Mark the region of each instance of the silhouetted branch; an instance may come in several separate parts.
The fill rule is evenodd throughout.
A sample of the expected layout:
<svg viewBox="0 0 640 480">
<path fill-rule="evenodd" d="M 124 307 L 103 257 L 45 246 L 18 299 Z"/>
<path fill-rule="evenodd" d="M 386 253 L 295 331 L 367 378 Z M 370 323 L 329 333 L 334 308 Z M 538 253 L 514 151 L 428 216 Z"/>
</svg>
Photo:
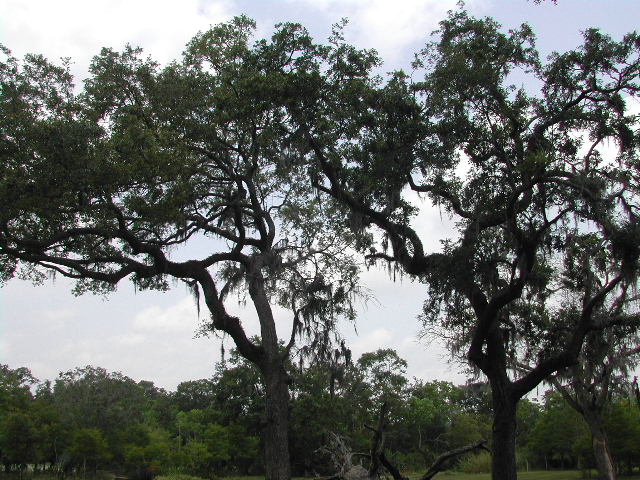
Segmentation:
<svg viewBox="0 0 640 480">
<path fill-rule="evenodd" d="M 438 473 L 443 470 L 447 461 L 457 456 L 476 450 L 485 450 L 491 453 L 491 450 L 486 446 L 487 440 L 481 440 L 472 444 L 449 451 L 444 453 L 438 457 L 426 473 L 422 476 L 420 480 L 429 480 L 435 476 Z"/>
</svg>

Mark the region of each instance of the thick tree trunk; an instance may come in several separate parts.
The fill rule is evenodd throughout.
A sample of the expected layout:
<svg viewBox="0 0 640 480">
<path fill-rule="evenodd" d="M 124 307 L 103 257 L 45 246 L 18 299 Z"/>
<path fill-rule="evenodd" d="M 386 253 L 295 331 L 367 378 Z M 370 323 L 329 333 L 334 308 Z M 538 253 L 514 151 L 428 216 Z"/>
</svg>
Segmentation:
<svg viewBox="0 0 640 480">
<path fill-rule="evenodd" d="M 516 438 L 516 418 L 517 400 L 515 400 L 503 389 L 492 386 L 494 416 L 492 430 L 492 480 L 517 480 L 517 474 L 515 448 Z"/>
<path fill-rule="evenodd" d="M 615 470 L 606 439 L 601 437 L 592 436 L 593 447 L 593 451 L 596 461 L 598 472 L 598 480 L 615 480 L 616 478 Z"/>
<path fill-rule="evenodd" d="M 612 458 L 608 447 L 608 443 L 599 412 L 586 409 L 583 412 L 583 417 L 588 425 L 592 438 L 592 446 L 598 472 L 598 480 L 616 480 L 616 474 Z"/>
<path fill-rule="evenodd" d="M 265 410 L 265 425 L 263 435 L 265 460 L 266 480 L 290 480 L 291 476 L 288 438 L 289 408 L 289 397 L 288 376 L 281 364 L 266 368 L 263 372 L 266 393 Z"/>
<path fill-rule="evenodd" d="M 265 288 L 264 279 L 259 268 L 254 266 L 249 269 L 250 275 L 249 292 L 258 316 L 261 328 L 262 358 L 256 362 L 263 376 L 266 396 L 265 401 L 265 423 L 263 434 L 266 480 L 290 480 L 291 473 L 288 438 L 289 422 L 289 377 L 284 367 L 286 355 L 280 351 L 279 343 L 273 314 Z"/>
</svg>

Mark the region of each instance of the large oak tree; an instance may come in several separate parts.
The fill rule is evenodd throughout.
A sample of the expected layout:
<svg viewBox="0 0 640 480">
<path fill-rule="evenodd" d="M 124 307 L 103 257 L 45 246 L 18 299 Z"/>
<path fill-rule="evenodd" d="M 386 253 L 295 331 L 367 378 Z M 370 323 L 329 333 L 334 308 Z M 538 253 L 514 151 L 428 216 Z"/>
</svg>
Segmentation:
<svg viewBox="0 0 640 480">
<path fill-rule="evenodd" d="M 384 262 L 424 282 L 428 295 L 423 318 L 429 331 L 448 337 L 451 348 L 464 351 L 467 359 L 489 379 L 493 397 L 493 479 L 515 479 L 516 408 L 519 400 L 549 375 L 576 362 L 586 333 L 616 323 L 638 321 L 625 310 L 612 317 L 600 315 L 603 303 L 622 302 L 637 278 L 640 231 L 638 193 L 638 117 L 629 113 L 626 99 L 640 92 L 640 37 L 631 33 L 618 42 L 596 30 L 586 30 L 582 47 L 541 60 L 535 47 L 535 36 L 527 25 L 505 33 L 492 19 L 476 19 L 459 10 L 442 22 L 436 39 L 417 55 L 413 73 L 395 72 L 385 81 L 373 73 L 380 63 L 375 53 L 346 45 L 337 30 L 322 86 L 310 85 L 305 100 L 290 107 L 304 133 L 302 148 L 310 154 L 310 176 L 317 189 L 342 203 L 368 259 Z M 455 222 L 457 235 L 445 241 L 440 251 L 426 252 L 424 241 L 436 232 L 418 228 L 416 198 L 430 201 Z M 566 297 L 564 279 L 572 275 L 572 258 L 586 247 L 575 240 L 588 231 L 599 249 L 608 252 L 603 265 L 599 258 L 583 255 L 582 272 L 589 277 L 589 287 Z M 525 336 L 551 342 L 531 355 L 519 341 Z M 517 372 L 517 359 L 526 356 L 532 367 L 527 373 Z M 601 152 L 604 145 L 615 151 L 609 158 Z M 526 87 L 515 84 L 528 77 Z"/>
<path fill-rule="evenodd" d="M 309 188 L 303 170 L 296 169 L 301 154 L 291 146 L 296 135 L 284 106 L 300 94 L 298 84 L 317 73 L 316 50 L 303 27 L 290 24 L 279 25 L 271 39 L 251 43 L 254 22 L 241 16 L 197 35 L 188 45 L 182 58 L 162 68 L 137 49 L 127 47 L 122 53 L 107 48 L 94 58 L 84 88 L 77 91 L 66 65 L 56 66 L 37 54 L 18 61 L 4 48 L 0 65 L 0 249 L 3 281 L 16 275 L 40 282 L 53 273 L 76 280 L 75 292 L 110 292 L 124 279 L 130 279 L 138 289 L 168 289 L 173 281 L 186 283 L 209 312 L 203 329 L 231 336 L 240 354 L 257 366 L 264 378 L 266 401 L 263 437 L 267 478 L 286 480 L 291 476 L 288 448 L 288 376 L 285 366 L 298 335 L 309 338 L 317 351 L 329 346 L 338 317 L 352 317 L 351 299 L 356 289 L 357 267 L 348 255 L 340 228 L 340 217 Z M 257 339 L 246 331 L 242 320 L 227 311 L 234 291 L 247 298 L 254 307 L 261 327 Z M 290 312 L 285 333 L 278 336 L 274 308 L 277 304 Z"/>
</svg>

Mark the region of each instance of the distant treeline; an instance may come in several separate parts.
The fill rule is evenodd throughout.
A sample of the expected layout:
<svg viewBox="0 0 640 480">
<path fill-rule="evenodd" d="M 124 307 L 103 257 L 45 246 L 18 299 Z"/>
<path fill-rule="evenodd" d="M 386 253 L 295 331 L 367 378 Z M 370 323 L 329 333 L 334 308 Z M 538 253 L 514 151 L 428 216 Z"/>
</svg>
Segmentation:
<svg viewBox="0 0 640 480">
<path fill-rule="evenodd" d="M 29 469 L 62 473 L 108 469 L 132 476 L 178 472 L 207 477 L 229 474 L 261 474 L 263 466 L 260 432 L 264 425 L 264 391 L 258 371 L 234 353 L 229 360 L 218 364 L 211 378 L 180 383 L 175 392 L 169 392 L 148 381 L 137 382 L 124 375 L 89 366 L 60 374 L 53 382 L 36 380 L 28 369 L 0 366 L 0 456 L 5 472 Z M 304 367 L 290 365 L 291 384 L 290 439 L 294 475 L 331 474 L 333 467 L 325 448 L 333 434 L 338 434 L 355 453 L 368 451 L 371 432 L 364 426 L 374 424 L 381 402 L 389 402 L 388 455 L 404 470 L 421 470 L 442 452 L 491 436 L 491 395 L 486 384 L 470 382 L 457 386 L 445 381 L 426 382 L 406 377 L 406 362 L 390 348 L 364 354 L 355 362 L 336 361 Z M 522 468 L 585 468 L 593 465 L 590 436 L 581 418 L 555 393 L 548 393 L 539 401 L 524 400 L 518 407 L 518 458 Z M 640 464 L 640 409 L 623 394 L 611 400 L 606 419 L 613 456 L 623 470 Z M 488 471 L 490 464 L 486 453 L 464 457 L 450 467 L 469 472 Z"/>
</svg>

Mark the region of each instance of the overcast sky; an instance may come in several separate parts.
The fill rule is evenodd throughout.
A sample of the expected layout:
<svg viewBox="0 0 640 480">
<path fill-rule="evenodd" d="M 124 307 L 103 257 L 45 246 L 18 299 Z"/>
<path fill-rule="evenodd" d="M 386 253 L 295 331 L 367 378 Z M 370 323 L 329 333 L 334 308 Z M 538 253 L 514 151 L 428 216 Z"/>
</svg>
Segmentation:
<svg viewBox="0 0 640 480">
<path fill-rule="evenodd" d="M 51 59 L 71 57 L 76 78 L 86 78 L 89 61 L 104 45 L 118 49 L 128 43 L 141 47 L 156 60 L 165 63 L 179 56 L 188 40 L 199 31 L 243 13 L 258 21 L 258 37 L 269 36 L 275 23 L 294 20 L 305 25 L 319 42 L 327 38 L 332 24 L 348 16 L 347 40 L 361 47 L 376 48 L 385 61 L 386 71 L 405 67 L 448 11 L 456 6 L 455 0 L 183 0 L 179 2 L 168 0 L 3 0 L 0 4 L 0 42 L 20 57 L 26 53 L 41 53 Z M 180 284 L 168 293 L 135 292 L 127 282 L 107 298 L 90 296 L 72 297 L 69 282 L 59 279 L 38 287 L 16 280 L 0 290 L 0 363 L 28 367 L 39 379 L 54 379 L 59 372 L 90 364 L 121 372 L 137 380 L 152 380 L 156 385 L 173 390 L 180 381 L 210 377 L 221 354 L 219 338 L 194 338 L 199 322 L 193 299 Z M 377 299 L 361 307 L 357 325 L 343 325 L 342 330 L 356 356 L 382 347 L 394 347 L 409 363 L 408 374 L 428 380 L 445 379 L 460 383 L 466 378 L 455 366 L 448 366 L 446 353 L 436 342 L 429 345 L 417 342 L 419 324 L 416 318 L 425 295 L 424 287 L 407 279 L 393 283 L 383 271 L 369 271 L 362 279 Z M 617 39 L 636 28 L 640 13 L 639 0 L 558 0 L 557 6 L 548 1 L 538 5 L 526 0 L 468 0 L 467 7 L 474 15 L 494 17 L 507 29 L 528 21 L 538 36 L 537 45 L 543 54 L 575 48 L 580 42 L 580 31 L 597 26 Z M 429 240 L 428 246 L 435 249 L 451 230 L 438 211 L 425 208 L 417 222 L 420 233 Z M 257 332 L 257 322 L 251 312 L 233 307 L 247 322 L 248 330 Z M 286 336 L 285 314 L 281 316 L 281 337 Z"/>
</svg>

